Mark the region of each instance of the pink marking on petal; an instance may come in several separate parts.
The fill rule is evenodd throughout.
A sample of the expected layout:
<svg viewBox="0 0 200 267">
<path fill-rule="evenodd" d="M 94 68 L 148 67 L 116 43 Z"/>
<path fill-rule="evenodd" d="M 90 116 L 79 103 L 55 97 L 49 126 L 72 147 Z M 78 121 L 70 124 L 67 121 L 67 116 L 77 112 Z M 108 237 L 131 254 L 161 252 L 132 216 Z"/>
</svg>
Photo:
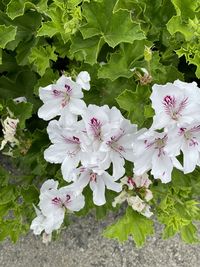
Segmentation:
<svg viewBox="0 0 200 267">
<path fill-rule="evenodd" d="M 71 199 L 71 197 L 68 193 L 66 196 L 66 202 L 69 202 Z"/>
<path fill-rule="evenodd" d="M 136 184 L 132 177 L 129 176 L 128 179 L 127 183 L 135 187 L 136 187 Z"/>
<path fill-rule="evenodd" d="M 91 174 L 90 172 L 90 181 L 96 182 L 97 178 L 97 174 L 92 172 Z"/>
<path fill-rule="evenodd" d="M 182 111 L 184 110 L 188 103 L 188 97 L 185 97 L 179 104 L 177 101 L 175 97 L 173 96 L 168 95 L 164 97 L 163 102 L 164 107 L 166 114 L 167 114 L 174 120 L 178 120 L 179 117 L 182 116 Z"/>
<path fill-rule="evenodd" d="M 61 199 L 57 197 L 56 197 L 52 199 L 52 204 L 57 205 L 61 205 L 62 203 Z"/>
<path fill-rule="evenodd" d="M 69 85 L 65 84 L 65 88 L 67 93 L 70 94 L 72 91 L 72 89 Z"/>
<path fill-rule="evenodd" d="M 61 91 L 59 91 L 55 89 L 53 91 L 53 95 L 56 97 L 61 95 Z"/>
<path fill-rule="evenodd" d="M 91 129 L 93 133 L 95 138 L 99 138 L 101 133 L 101 128 L 102 124 L 101 123 L 98 119 L 93 117 L 90 121 L 90 122 L 89 124 Z"/>
</svg>

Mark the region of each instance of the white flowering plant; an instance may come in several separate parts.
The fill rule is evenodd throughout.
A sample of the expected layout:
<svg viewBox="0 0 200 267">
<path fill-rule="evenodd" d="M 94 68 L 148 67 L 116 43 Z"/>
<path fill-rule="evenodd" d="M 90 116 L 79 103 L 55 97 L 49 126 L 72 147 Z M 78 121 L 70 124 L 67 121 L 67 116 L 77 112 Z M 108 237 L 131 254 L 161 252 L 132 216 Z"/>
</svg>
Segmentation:
<svg viewBox="0 0 200 267">
<path fill-rule="evenodd" d="M 200 219 L 200 89 L 199 85 L 200 71 L 199 53 L 200 49 L 199 14 L 200 3 L 187 0 L 182 3 L 176 0 L 165 1 L 109 0 L 67 0 L 7 1 L 1 0 L 0 5 L 0 119 L 1 124 L 0 147 L 1 155 L 0 178 L 0 241 L 9 236 L 14 243 L 22 235 L 32 230 L 35 235 L 42 235 L 45 244 L 56 237 L 62 229 L 66 231 L 72 216 L 85 216 L 90 212 L 95 213 L 98 219 L 102 219 L 110 212 L 118 214 L 119 218 L 104 230 L 103 236 L 125 242 L 131 235 L 137 247 L 144 245 L 147 237 L 154 234 L 154 225 L 155 221 L 164 225 L 162 237 L 166 239 L 178 234 L 187 243 L 199 243 L 197 223 Z"/>
</svg>

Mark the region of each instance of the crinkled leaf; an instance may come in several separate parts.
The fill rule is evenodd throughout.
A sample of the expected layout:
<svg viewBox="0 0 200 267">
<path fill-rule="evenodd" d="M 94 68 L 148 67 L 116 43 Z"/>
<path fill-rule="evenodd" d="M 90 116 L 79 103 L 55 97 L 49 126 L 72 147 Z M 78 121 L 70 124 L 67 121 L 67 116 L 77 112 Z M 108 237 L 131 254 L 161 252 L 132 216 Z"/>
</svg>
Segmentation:
<svg viewBox="0 0 200 267">
<path fill-rule="evenodd" d="M 137 61 L 142 59 L 144 53 L 145 41 L 141 40 L 142 41 L 136 41 L 135 40 L 133 44 L 121 44 L 119 50 L 112 54 L 107 64 L 101 66 L 101 67 L 98 72 L 98 77 L 101 78 L 108 78 L 112 80 L 112 81 L 120 77 L 124 77 L 129 78 L 133 75 L 130 69 L 133 65 L 137 66 Z"/>
<path fill-rule="evenodd" d="M 34 64 L 36 67 L 37 71 L 41 76 L 44 75 L 45 72 L 48 67 L 49 69 L 50 64 L 50 60 L 56 61 L 57 59 L 57 55 L 53 52 L 55 52 L 55 47 L 47 46 L 45 47 L 36 47 L 32 48 L 31 53 L 29 57 L 29 59 L 30 63 L 34 63 Z"/>
<path fill-rule="evenodd" d="M 145 242 L 146 238 L 154 233 L 153 222 L 152 220 L 148 219 L 147 218 L 128 207 L 124 216 L 115 223 L 110 226 L 108 226 L 104 233 L 103 233 L 105 237 L 118 239 L 118 241 L 123 242 L 127 240 L 130 235 L 131 235 L 137 247 L 141 247 Z"/>
<path fill-rule="evenodd" d="M 34 7 L 34 6 L 31 2 L 30 0 L 11 0 L 7 6 L 7 7 L 6 11 L 8 16 L 13 20 L 15 18 L 19 16 L 22 16 L 24 13 L 26 7 Z"/>
<path fill-rule="evenodd" d="M 16 35 L 17 29 L 17 27 L 13 26 L 9 25 L 11 26 L 0 25 L 0 48 L 5 48 L 7 44 L 8 43 L 13 40 L 14 40 Z"/>
<path fill-rule="evenodd" d="M 182 227 L 180 232 L 182 240 L 186 242 L 187 243 L 191 244 L 192 243 L 196 243 L 200 241 L 198 237 L 198 230 L 196 226 L 193 224 L 191 223 L 187 225 Z"/>
<path fill-rule="evenodd" d="M 96 63 L 99 52 L 104 42 L 103 38 L 94 37 L 87 39 L 84 40 L 81 34 L 79 33 L 78 33 L 71 39 L 72 43 L 70 49 L 69 57 L 72 58 L 74 58 L 79 61 L 86 61 L 84 62 L 92 65 Z"/>
<path fill-rule="evenodd" d="M 144 34 L 141 29 L 139 25 L 131 20 L 130 13 L 125 10 L 120 10 L 117 12 L 113 13 L 113 9 L 116 1 L 114 0 L 108 1 L 104 0 L 100 2 L 93 2 L 87 3 L 83 5 L 83 15 L 86 19 L 87 22 L 86 25 L 82 26 L 80 30 L 85 40 L 86 39 L 95 36 L 99 35 L 103 37 L 105 41 L 110 45 L 108 46 L 114 47 L 122 42 L 133 43 L 134 40 L 140 40 L 145 38 Z"/>
<path fill-rule="evenodd" d="M 121 108 L 127 111 L 128 111 L 128 118 L 130 119 L 132 123 L 136 123 L 137 124 L 141 127 L 143 124 L 145 120 L 144 109 L 146 105 L 149 101 L 150 91 L 148 86 L 139 86 L 138 84 L 137 89 L 134 93 L 134 91 L 126 90 L 121 93 L 116 99 L 117 102 Z"/>
</svg>

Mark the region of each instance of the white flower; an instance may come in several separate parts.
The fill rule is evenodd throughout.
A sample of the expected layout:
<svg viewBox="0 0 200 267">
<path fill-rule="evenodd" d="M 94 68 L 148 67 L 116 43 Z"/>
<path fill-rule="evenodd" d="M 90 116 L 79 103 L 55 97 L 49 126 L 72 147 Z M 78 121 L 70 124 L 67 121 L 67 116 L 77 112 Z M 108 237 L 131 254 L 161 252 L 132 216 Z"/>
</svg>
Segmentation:
<svg viewBox="0 0 200 267">
<path fill-rule="evenodd" d="M 62 173 L 66 181 L 70 181 L 69 174 L 73 169 L 77 167 L 81 159 L 85 157 L 84 152 L 87 147 L 86 143 L 87 139 L 83 130 L 84 126 L 82 121 L 75 122 L 73 125 L 68 125 L 67 124 L 65 128 L 59 121 L 53 120 L 48 124 L 47 130 L 50 139 L 53 144 L 48 148 L 44 152 L 44 157 L 48 162 L 55 163 L 62 163 L 61 168 Z"/>
<path fill-rule="evenodd" d="M 76 82 L 72 81 L 70 77 L 66 77 L 63 75 L 57 80 L 56 84 L 52 84 L 45 87 L 40 87 L 39 90 L 39 96 L 41 100 L 42 100 L 44 104 L 43 105 L 38 111 L 38 116 L 43 119 L 45 120 L 49 120 L 53 118 L 58 115 L 61 115 L 63 111 L 64 112 L 77 115 L 81 114 L 84 109 L 86 106 L 85 102 L 80 98 L 83 98 L 83 93 L 80 85 Z"/>
<path fill-rule="evenodd" d="M 113 176 L 118 178 L 123 176 L 125 172 L 124 166 L 125 162 L 125 159 L 129 161 L 133 162 L 134 158 L 133 152 L 132 149 L 132 144 L 136 135 L 137 126 L 133 124 L 131 124 L 129 120 L 124 119 L 120 112 L 120 115 L 121 119 L 119 118 L 118 122 L 115 127 L 113 126 L 112 128 L 112 122 L 108 127 L 108 131 L 104 134 L 104 139 L 99 149 L 100 152 L 104 152 L 105 156 L 104 160 L 100 163 L 100 166 L 105 169 L 109 167 L 112 162 L 113 168 Z"/>
<path fill-rule="evenodd" d="M 17 126 L 19 122 L 19 120 L 17 119 L 13 119 L 9 117 L 8 117 L 3 121 L 2 122 L 4 138 L 1 144 L 0 150 L 2 150 L 8 142 L 13 146 L 16 144 L 20 143 L 19 142 L 15 137 Z"/>
<path fill-rule="evenodd" d="M 71 190 L 73 190 L 78 193 L 83 191 L 84 188 L 89 184 L 91 189 L 93 192 L 93 200 L 94 204 L 99 205 L 97 206 L 103 205 L 106 203 L 105 194 L 105 187 L 112 191 L 119 192 L 123 189 L 122 188 L 121 184 L 115 182 L 116 180 L 115 178 L 110 175 L 105 171 L 99 171 L 99 173 L 95 172 L 92 168 L 81 167 L 77 170 L 75 170 L 74 174 L 76 175 L 76 179 L 74 183 L 69 186 Z"/>
<path fill-rule="evenodd" d="M 32 222 L 31 228 L 37 236 L 39 234 L 44 230 L 46 234 L 51 234 L 53 230 L 59 229 L 64 219 L 66 209 L 72 211 L 78 211 L 83 208 L 85 203 L 84 200 L 84 196 L 81 194 L 77 194 L 74 192 L 70 191 L 68 187 L 63 187 L 57 190 L 58 183 L 53 180 L 47 180 L 41 188 L 40 196 L 39 209 L 35 208 L 37 216 Z"/>
<path fill-rule="evenodd" d="M 200 90 L 195 82 L 191 83 L 186 83 L 178 80 L 173 83 L 168 83 L 165 85 L 159 85 L 155 84 L 152 88 L 153 90 L 150 98 L 152 102 L 152 106 L 155 111 L 155 115 L 153 119 L 153 123 L 152 128 L 155 129 L 160 129 L 164 127 L 168 127 L 175 124 L 179 126 L 186 123 L 190 123 L 194 122 L 199 119 L 200 107 L 199 101 L 200 97 Z"/>
<path fill-rule="evenodd" d="M 160 133 L 153 131 L 147 131 L 140 135 L 137 140 L 134 144 L 134 152 L 135 156 L 134 167 L 134 173 L 137 175 L 141 175 L 151 169 L 151 173 L 155 179 L 160 179 L 164 183 L 171 182 L 171 173 L 174 166 L 177 168 L 182 169 L 181 165 L 175 157 L 168 154 L 166 150 L 166 145 L 168 141 L 168 137 L 167 133 L 163 132 L 164 133 Z"/>
<path fill-rule="evenodd" d="M 125 160 L 133 161 L 133 154 L 131 144 L 134 139 L 134 134 L 136 131 L 137 127 L 124 118 L 119 110 L 115 107 L 110 108 L 106 105 L 99 107 L 95 105 L 89 105 L 88 107 L 82 115 L 88 137 L 91 141 L 92 152 L 88 153 L 87 158 L 83 159 L 82 164 L 85 166 L 89 164 L 94 164 L 98 165 L 100 169 L 105 170 L 109 168 L 111 163 L 113 164 L 113 176 L 119 178 L 124 174 L 125 170 L 124 168 Z"/>
<path fill-rule="evenodd" d="M 167 152 L 172 155 L 179 155 L 181 150 L 183 153 L 183 167 L 184 173 L 189 173 L 193 171 L 195 169 L 196 165 L 200 165 L 200 123 L 194 123 L 191 125 L 184 125 L 186 126 L 180 128 L 174 127 L 169 129 L 169 141 L 166 147 Z"/>
<path fill-rule="evenodd" d="M 76 78 L 76 83 L 78 83 L 81 87 L 82 88 L 88 91 L 90 88 L 90 81 L 91 79 L 89 73 L 86 71 L 81 71 Z"/>
</svg>

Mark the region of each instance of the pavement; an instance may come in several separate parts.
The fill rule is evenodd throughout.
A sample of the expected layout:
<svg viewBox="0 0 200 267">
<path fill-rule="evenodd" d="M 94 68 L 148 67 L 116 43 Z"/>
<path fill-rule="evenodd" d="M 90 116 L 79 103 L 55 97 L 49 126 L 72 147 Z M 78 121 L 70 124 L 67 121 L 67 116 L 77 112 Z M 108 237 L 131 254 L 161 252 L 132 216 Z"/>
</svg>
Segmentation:
<svg viewBox="0 0 200 267">
<path fill-rule="evenodd" d="M 47 245 L 42 243 L 41 237 L 35 236 L 30 232 L 27 236 L 20 239 L 17 244 L 13 244 L 9 241 L 5 241 L 0 244 L 0 267 L 87 267 L 173 267 L 200 267 L 200 245 L 188 245 L 183 243 L 177 236 L 164 242 L 161 237 L 162 228 L 156 224 L 156 235 L 148 238 L 146 245 L 141 249 L 136 248 L 132 241 L 130 240 L 123 244 L 119 244 L 117 241 L 105 239 L 102 235 L 102 231 L 105 226 L 113 222 L 113 215 L 110 215 L 102 221 L 97 221 L 94 216 L 91 214 L 83 218 L 73 218 L 74 222 L 66 230 L 62 232 L 60 239 L 53 241 Z"/>
</svg>

